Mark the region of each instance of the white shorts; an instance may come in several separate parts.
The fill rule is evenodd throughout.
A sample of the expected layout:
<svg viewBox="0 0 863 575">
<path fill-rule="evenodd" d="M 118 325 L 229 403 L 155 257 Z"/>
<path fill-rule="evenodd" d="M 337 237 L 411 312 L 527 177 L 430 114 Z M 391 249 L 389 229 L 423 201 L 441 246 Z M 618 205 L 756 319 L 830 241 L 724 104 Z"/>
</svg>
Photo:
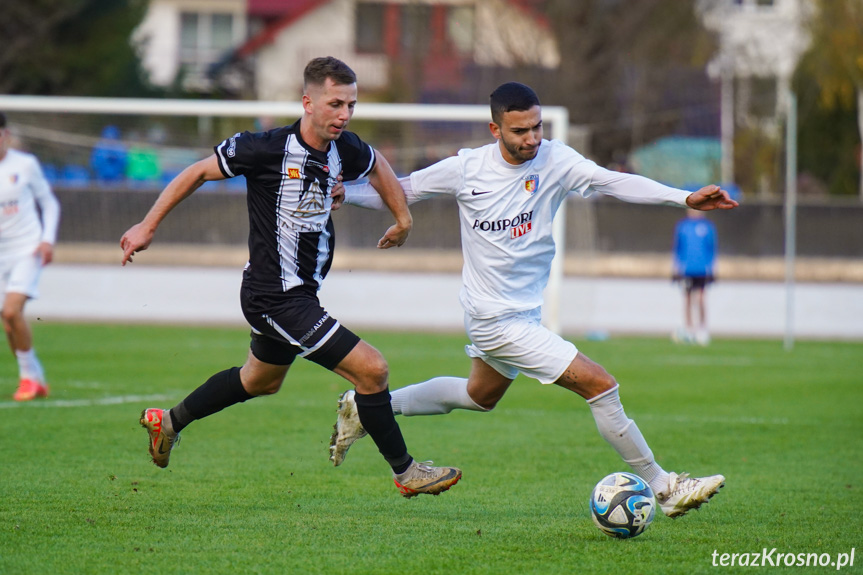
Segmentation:
<svg viewBox="0 0 863 575">
<path fill-rule="evenodd" d="M 505 377 L 513 380 L 520 372 L 547 385 L 557 381 L 575 358 L 578 352 L 575 345 L 549 330 L 541 324 L 541 307 L 532 310 L 514 313 L 492 319 L 476 319 L 465 313 L 465 329 L 472 343 L 464 348 L 468 356 L 482 360 Z"/>
<path fill-rule="evenodd" d="M 42 269 L 41 256 L 37 254 L 20 257 L 8 258 L 0 258 L 0 293 L 22 293 L 32 299 L 39 298 L 38 285 Z"/>
</svg>

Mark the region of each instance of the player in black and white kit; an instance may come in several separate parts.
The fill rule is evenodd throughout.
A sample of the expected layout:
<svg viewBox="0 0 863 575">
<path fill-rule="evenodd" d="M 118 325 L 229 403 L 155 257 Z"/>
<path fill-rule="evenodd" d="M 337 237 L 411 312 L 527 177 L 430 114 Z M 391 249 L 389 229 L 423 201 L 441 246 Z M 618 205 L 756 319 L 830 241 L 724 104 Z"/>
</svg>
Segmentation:
<svg viewBox="0 0 863 575">
<path fill-rule="evenodd" d="M 155 465 L 166 467 L 180 431 L 191 422 L 257 396 L 277 393 L 295 357 L 304 357 L 346 378 L 356 387 L 356 414 L 393 470 L 394 481 L 406 498 L 422 493 L 437 494 L 450 488 L 462 477 L 459 469 L 447 467 L 432 467 L 415 462 L 409 454 L 390 405 L 387 363 L 380 353 L 330 316 L 318 301 L 317 293 L 331 265 L 334 245 L 331 189 L 341 179 L 348 181 L 366 177 L 397 219 L 377 244 L 384 249 L 404 244 L 413 224 L 401 187 L 384 157 L 346 128 L 357 100 L 356 75 L 346 64 L 334 58 L 315 58 L 304 71 L 303 117 L 292 125 L 263 132 L 236 134 L 217 145 L 213 155 L 187 168 L 167 186 L 142 222 L 129 229 L 121 240 L 124 264 L 150 245 L 157 227 L 170 210 L 205 182 L 243 175 L 246 179 L 249 220 L 249 260 L 244 271 L 241 292 L 242 310 L 252 328 L 250 350 L 245 365 L 217 373 L 172 409 L 149 408 L 142 412 L 140 421 L 150 435 L 149 449 Z"/>
<path fill-rule="evenodd" d="M 467 149 L 400 180 L 409 203 L 439 194 L 452 195 L 458 203 L 464 262 L 461 298 L 469 344 L 465 349 L 473 364 L 468 378 L 440 377 L 393 391 L 392 404 L 396 414 L 411 415 L 445 414 L 454 409 L 491 411 L 519 373 L 573 391 L 587 400 L 600 433 L 635 471 L 650 484 L 665 515 L 678 517 L 706 502 L 725 483 L 722 475 L 698 478 L 666 471 L 658 464 L 635 422 L 627 417 L 620 402 L 617 380 L 570 343 L 541 324 L 542 293 L 547 283 L 555 248 L 552 231 L 553 216 L 570 192 L 586 196 L 597 192 L 635 203 L 669 203 L 701 210 L 730 209 L 738 204 L 717 186 L 707 186 L 693 193 L 668 187 L 640 176 L 607 171 L 559 141 L 543 140 L 540 100 L 530 87 L 512 82 L 500 86 L 491 94 L 491 133 L 497 141 L 481 148 Z M 331 444 L 331 460 L 338 466 L 352 443 L 366 434 L 361 424 L 353 415 L 353 391 L 347 391 L 340 398 L 340 412 Z M 380 197 L 366 185 L 345 186 L 345 202 L 375 208 L 380 206 Z"/>
</svg>

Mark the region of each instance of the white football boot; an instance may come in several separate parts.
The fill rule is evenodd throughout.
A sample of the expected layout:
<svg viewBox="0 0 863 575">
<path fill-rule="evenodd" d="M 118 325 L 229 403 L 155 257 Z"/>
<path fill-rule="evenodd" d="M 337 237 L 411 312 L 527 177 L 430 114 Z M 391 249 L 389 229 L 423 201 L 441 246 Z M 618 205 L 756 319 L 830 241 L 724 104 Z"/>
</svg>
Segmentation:
<svg viewBox="0 0 863 575">
<path fill-rule="evenodd" d="M 348 390 L 341 395 L 338 404 L 338 417 L 330 441 L 330 459 L 335 466 L 339 466 L 344 460 L 349 449 L 354 442 L 368 434 L 360 422 L 355 401 L 355 390 Z"/>
<path fill-rule="evenodd" d="M 717 475 L 701 478 L 690 478 L 688 473 L 677 474 L 672 472 L 669 476 L 669 482 L 667 488 L 655 494 L 661 509 L 666 516 L 674 518 L 684 515 L 690 510 L 697 509 L 715 495 L 724 484 L 725 476 Z"/>
<path fill-rule="evenodd" d="M 401 474 L 393 474 L 394 482 L 403 496 L 409 498 L 422 494 L 438 495 L 449 489 L 461 479 L 462 473 L 461 469 L 450 467 L 431 467 L 431 461 L 420 463 L 413 461 L 406 471 Z"/>
</svg>

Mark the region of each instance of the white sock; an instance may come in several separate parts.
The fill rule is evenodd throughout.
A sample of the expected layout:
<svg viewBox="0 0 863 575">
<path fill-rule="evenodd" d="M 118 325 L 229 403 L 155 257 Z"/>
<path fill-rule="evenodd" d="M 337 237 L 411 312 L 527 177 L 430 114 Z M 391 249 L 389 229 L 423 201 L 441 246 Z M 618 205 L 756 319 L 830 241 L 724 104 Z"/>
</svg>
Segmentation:
<svg viewBox="0 0 863 575">
<path fill-rule="evenodd" d="M 619 385 L 614 388 L 587 401 L 588 402 L 600 433 L 632 468 L 634 472 L 647 482 L 655 493 L 665 492 L 668 484 L 668 474 L 657 464 L 651 451 L 636 424 L 626 416 L 619 397 Z"/>
<path fill-rule="evenodd" d="M 454 377 L 438 377 L 430 380 L 401 388 L 391 391 L 391 404 L 395 415 L 403 415 L 407 416 L 445 414 L 450 412 L 454 409 L 463 409 L 479 411 L 488 411 L 475 403 L 470 397 L 467 391 L 467 379 Z"/>
<path fill-rule="evenodd" d="M 18 362 L 20 379 L 29 379 L 44 384 L 45 381 L 43 368 L 36 355 L 34 347 L 26 351 L 16 350 L 15 354 Z"/>
</svg>

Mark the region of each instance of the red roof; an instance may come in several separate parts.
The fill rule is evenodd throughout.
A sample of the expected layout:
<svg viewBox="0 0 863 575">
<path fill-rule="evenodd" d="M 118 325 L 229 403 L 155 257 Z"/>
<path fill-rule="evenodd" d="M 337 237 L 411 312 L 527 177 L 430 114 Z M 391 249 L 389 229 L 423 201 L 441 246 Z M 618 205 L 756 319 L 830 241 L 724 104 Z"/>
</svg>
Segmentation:
<svg viewBox="0 0 863 575">
<path fill-rule="evenodd" d="M 530 17 L 534 19 L 543 26 L 551 26 L 543 10 L 543 7 L 545 0 L 508 0 L 509 3 L 520 9 Z"/>
<path fill-rule="evenodd" d="M 248 40 L 236 51 L 241 57 L 257 52 L 260 48 L 273 42 L 278 35 L 280 31 L 316 8 L 332 0 L 248 0 L 248 15 L 265 17 L 280 16 L 274 23 L 268 26 L 261 32 Z"/>
<path fill-rule="evenodd" d="M 321 2 L 317 0 L 247 0 L 247 11 L 248 15 L 269 18 L 273 17 L 286 16 L 299 12 L 305 12 L 309 4 L 319 5 Z"/>
</svg>

